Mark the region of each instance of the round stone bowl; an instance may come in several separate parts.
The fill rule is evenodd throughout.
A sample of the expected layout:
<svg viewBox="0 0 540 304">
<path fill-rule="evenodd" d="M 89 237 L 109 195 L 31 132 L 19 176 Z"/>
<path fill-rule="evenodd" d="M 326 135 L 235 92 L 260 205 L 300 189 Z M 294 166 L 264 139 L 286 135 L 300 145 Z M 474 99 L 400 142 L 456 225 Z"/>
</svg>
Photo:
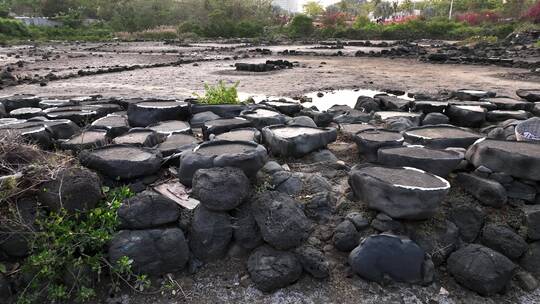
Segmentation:
<svg viewBox="0 0 540 304">
<path fill-rule="evenodd" d="M 349 183 L 355 196 L 368 204 L 369 208 L 383 212 L 396 219 L 421 220 L 427 219 L 436 214 L 437 210 L 450 189 L 450 183 L 444 179 L 440 177 L 415 168 L 405 167 L 390 167 L 374 165 L 366 165 L 362 166 L 357 166 L 352 169 L 349 176 Z"/>
<path fill-rule="evenodd" d="M 372 162 L 377 161 L 377 158 L 379 149 L 387 147 L 398 147 L 403 145 L 404 139 L 402 135 L 398 132 L 391 131 L 387 130 L 365 130 L 357 133 L 353 138 L 360 152 L 360 154 L 364 156 L 367 161 Z"/>
<path fill-rule="evenodd" d="M 158 172 L 163 161 L 161 153 L 157 150 L 153 149 L 124 145 L 111 145 L 91 150 L 82 151 L 79 155 L 80 162 L 85 166 L 111 178 L 124 180 L 129 179 L 152 175 Z"/>
<path fill-rule="evenodd" d="M 337 130 L 333 128 L 319 128 L 300 126 L 281 126 L 273 126 L 262 128 L 263 140 L 270 149 L 272 154 L 287 157 L 301 157 L 309 153 L 323 148 L 337 139 Z"/>
<path fill-rule="evenodd" d="M 520 123 L 516 126 L 515 131 L 516 137 L 518 141 L 530 141 L 540 143 L 540 118 L 536 117 L 529 119 Z"/>
<path fill-rule="evenodd" d="M 217 140 L 206 142 L 197 146 L 191 151 L 183 152 L 180 158 L 180 164 L 178 172 L 180 182 L 187 186 L 191 186 L 193 177 L 196 171 L 200 169 L 206 169 L 216 167 L 236 167 L 242 169 L 249 178 L 253 178 L 259 170 L 267 162 L 268 157 L 266 148 L 253 142 L 245 141 L 238 141 Z"/>
</svg>

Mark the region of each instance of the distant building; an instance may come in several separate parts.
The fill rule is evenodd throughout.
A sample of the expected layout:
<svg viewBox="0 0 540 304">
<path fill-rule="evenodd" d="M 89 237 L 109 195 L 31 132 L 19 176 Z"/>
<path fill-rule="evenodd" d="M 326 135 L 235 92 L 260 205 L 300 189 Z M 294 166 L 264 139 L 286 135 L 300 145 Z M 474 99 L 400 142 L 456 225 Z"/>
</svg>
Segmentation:
<svg viewBox="0 0 540 304">
<path fill-rule="evenodd" d="M 299 0 L 273 0 L 273 4 L 280 7 L 282 9 L 292 13 L 295 12 L 299 12 Z"/>
</svg>

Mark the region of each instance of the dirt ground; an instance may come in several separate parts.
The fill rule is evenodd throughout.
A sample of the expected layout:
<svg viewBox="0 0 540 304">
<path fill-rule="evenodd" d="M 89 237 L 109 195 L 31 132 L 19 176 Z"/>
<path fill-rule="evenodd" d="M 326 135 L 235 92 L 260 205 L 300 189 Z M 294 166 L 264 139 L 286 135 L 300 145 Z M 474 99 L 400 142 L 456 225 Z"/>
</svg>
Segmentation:
<svg viewBox="0 0 540 304">
<path fill-rule="evenodd" d="M 44 88 L 36 84 L 9 87 L 0 91 L 0 96 L 25 93 L 46 96 L 100 94 L 105 96 L 126 97 L 162 97 L 183 99 L 203 90 L 203 83 L 214 83 L 221 79 L 232 82 L 240 81 L 239 89 L 241 93 L 292 97 L 319 90 L 348 88 L 377 89 L 391 88 L 414 92 L 435 92 L 439 90 L 469 88 L 494 91 L 500 95 L 515 96 L 515 90 L 522 88 L 540 88 L 540 78 L 531 76 L 528 70 L 490 66 L 452 65 L 435 65 L 412 59 L 367 58 L 323 56 L 258 56 L 247 59 L 231 59 L 235 56 L 241 57 L 254 47 L 242 45 L 199 44 L 193 47 L 167 45 L 159 43 L 117 43 L 111 44 L 61 44 L 38 47 L 22 46 L 0 49 L 0 65 L 14 64 L 19 60 L 25 61 L 22 67 L 13 70 L 16 75 L 45 75 L 49 73 L 64 75 L 82 70 L 90 71 L 108 67 L 141 65 L 141 69 L 51 81 Z M 103 300 L 97 303 L 141 304 L 190 303 L 312 303 L 316 304 L 345 303 L 465 303 L 522 303 L 527 304 L 540 303 L 540 288 L 532 293 L 523 292 L 513 281 L 511 290 L 506 294 L 485 298 L 461 287 L 438 269 L 436 282 L 426 287 L 403 284 L 394 284 L 383 287 L 375 283 L 370 283 L 350 274 L 347 268 L 347 255 L 333 250 L 328 253 L 333 266 L 330 278 L 322 281 L 304 275 L 298 283 L 270 294 L 265 294 L 254 288 L 248 277 L 243 258 L 232 258 L 205 265 L 195 275 L 176 274 L 177 294 L 140 295 L 129 291 Z M 268 59 L 284 59 L 298 62 L 298 66 L 292 69 L 266 73 L 235 72 L 234 67 L 235 62 L 261 63 Z M 354 154 L 343 141 L 330 148 L 340 159 L 350 161 L 339 155 Z M 213 60 L 173 66 L 178 59 L 211 59 Z M 149 68 L 143 66 L 160 62 L 169 66 Z M 276 51 L 300 46 L 281 46 L 272 48 Z M 17 59 L 9 53 L 22 54 Z"/>
<path fill-rule="evenodd" d="M 151 68 L 142 68 L 136 70 L 79 77 L 49 82 L 45 88 L 35 84 L 5 88 L 0 94 L 29 93 L 39 95 L 80 95 L 101 94 L 107 96 L 146 97 L 171 97 L 180 99 L 191 96 L 193 92 L 201 92 L 204 83 L 214 83 L 221 79 L 232 82 L 240 81 L 239 91 L 244 93 L 291 97 L 326 88 L 356 88 L 370 89 L 395 88 L 416 92 L 432 92 L 443 89 L 473 88 L 494 91 L 502 95 L 513 96 L 517 88 L 540 88 L 540 78 L 531 76 L 528 70 L 491 66 L 451 65 L 436 65 L 412 59 L 367 58 L 320 56 L 271 56 L 232 60 L 221 60 L 248 53 L 249 48 L 236 45 L 227 45 L 220 48 L 210 44 L 191 47 L 171 46 L 153 43 L 125 43 L 116 45 L 60 45 L 37 49 L 49 51 L 49 58 L 43 60 L 33 52 L 33 56 L 22 56 L 25 66 L 14 70 L 16 75 L 43 75 L 52 72 L 58 75 L 117 66 L 143 66 L 154 63 L 172 63 L 180 59 L 216 59 L 215 61 Z M 277 58 L 300 62 L 294 69 L 263 73 L 234 72 L 234 62 L 258 63 Z M 13 63 L 13 57 L 1 56 L 14 49 L 0 50 L 0 63 Z M 272 48 L 276 51 L 287 49 L 287 45 Z M 316 50 L 323 54 L 329 50 Z M 24 47 L 18 47 L 24 54 Z"/>
</svg>

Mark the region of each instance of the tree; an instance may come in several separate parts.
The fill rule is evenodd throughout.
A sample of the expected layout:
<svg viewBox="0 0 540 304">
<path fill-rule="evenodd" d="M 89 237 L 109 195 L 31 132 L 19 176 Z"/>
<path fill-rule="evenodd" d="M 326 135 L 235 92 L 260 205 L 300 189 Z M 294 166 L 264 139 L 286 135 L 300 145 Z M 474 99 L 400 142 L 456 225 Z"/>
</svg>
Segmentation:
<svg viewBox="0 0 540 304">
<path fill-rule="evenodd" d="M 290 32 L 292 36 L 299 37 L 305 37 L 309 36 L 314 32 L 313 19 L 306 15 L 300 14 L 294 17 L 290 25 Z"/>
<path fill-rule="evenodd" d="M 314 17 L 322 15 L 324 12 L 325 11 L 324 8 L 319 2 L 315 1 L 309 1 L 303 5 L 303 10 L 305 14 L 311 17 Z"/>
<path fill-rule="evenodd" d="M 381 1 L 375 8 L 374 15 L 376 17 L 380 17 L 384 19 L 388 18 L 394 13 L 394 9 L 391 3 L 385 1 Z"/>
</svg>

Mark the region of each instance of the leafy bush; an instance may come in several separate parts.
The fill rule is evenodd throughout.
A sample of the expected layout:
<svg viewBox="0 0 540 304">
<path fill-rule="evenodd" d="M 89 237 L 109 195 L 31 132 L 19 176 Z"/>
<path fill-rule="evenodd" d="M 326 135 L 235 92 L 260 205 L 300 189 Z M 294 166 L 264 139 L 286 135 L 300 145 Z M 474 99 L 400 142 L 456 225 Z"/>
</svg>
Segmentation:
<svg viewBox="0 0 540 304">
<path fill-rule="evenodd" d="M 485 11 L 481 12 L 469 12 L 461 14 L 457 16 L 456 15 L 456 20 L 460 22 L 464 22 L 470 25 L 479 25 L 485 23 L 494 23 L 498 21 L 501 17 L 498 13 L 491 11 Z"/>
<path fill-rule="evenodd" d="M 251 38 L 260 36 L 263 34 L 264 30 L 264 26 L 262 23 L 255 21 L 247 20 L 239 22 L 236 26 L 236 30 L 235 35 L 237 37 L 247 37 Z"/>
<path fill-rule="evenodd" d="M 0 18 L 0 34 L 4 35 L 8 37 L 21 38 L 25 38 L 30 36 L 30 34 L 27 27 L 21 22 L 16 20 L 3 18 Z"/>
<path fill-rule="evenodd" d="M 308 37 L 314 32 L 313 19 L 305 15 L 301 14 L 299 14 L 294 17 L 289 26 L 289 29 L 291 36 L 296 37 Z"/>
<path fill-rule="evenodd" d="M 188 33 L 196 33 L 197 35 L 201 35 L 203 32 L 202 28 L 198 23 L 191 21 L 184 21 L 178 26 L 177 30 L 179 34 Z"/>
<path fill-rule="evenodd" d="M 229 87 L 225 85 L 223 80 L 220 80 L 216 86 L 211 86 L 208 84 L 204 84 L 205 90 L 205 95 L 203 96 L 196 94 L 199 103 L 204 104 L 211 104 L 215 105 L 220 104 L 239 104 L 240 102 L 238 95 L 237 88 L 240 82 L 236 82 L 233 86 Z"/>
<path fill-rule="evenodd" d="M 118 227 L 117 210 L 124 199 L 133 195 L 127 186 L 110 191 L 105 189 L 106 199 L 94 209 L 85 214 L 69 214 L 64 210 L 58 213 L 52 213 L 37 222 L 39 228 L 33 237 L 31 254 L 23 265 L 22 269 L 24 274 L 29 275 L 31 279 L 19 296 L 18 303 L 34 303 L 45 297 L 50 301 L 61 301 L 75 298 L 80 301 L 88 300 L 97 294 L 93 288 L 94 279 L 104 275 L 110 275 L 113 284 L 117 287 L 121 282 L 128 282 L 133 279 L 146 282 L 147 278 L 143 276 L 135 276 L 131 271 L 129 258 L 121 259 L 117 266 L 109 264 L 103 252 L 106 245 L 110 240 Z"/>
<path fill-rule="evenodd" d="M 531 7 L 524 15 L 524 18 L 532 22 L 536 23 L 540 23 L 540 1 L 539 1 Z"/>
<path fill-rule="evenodd" d="M 372 23 L 368 17 L 366 16 L 358 15 L 360 16 L 357 16 L 352 26 L 355 29 L 361 29 L 367 26 Z"/>
</svg>

